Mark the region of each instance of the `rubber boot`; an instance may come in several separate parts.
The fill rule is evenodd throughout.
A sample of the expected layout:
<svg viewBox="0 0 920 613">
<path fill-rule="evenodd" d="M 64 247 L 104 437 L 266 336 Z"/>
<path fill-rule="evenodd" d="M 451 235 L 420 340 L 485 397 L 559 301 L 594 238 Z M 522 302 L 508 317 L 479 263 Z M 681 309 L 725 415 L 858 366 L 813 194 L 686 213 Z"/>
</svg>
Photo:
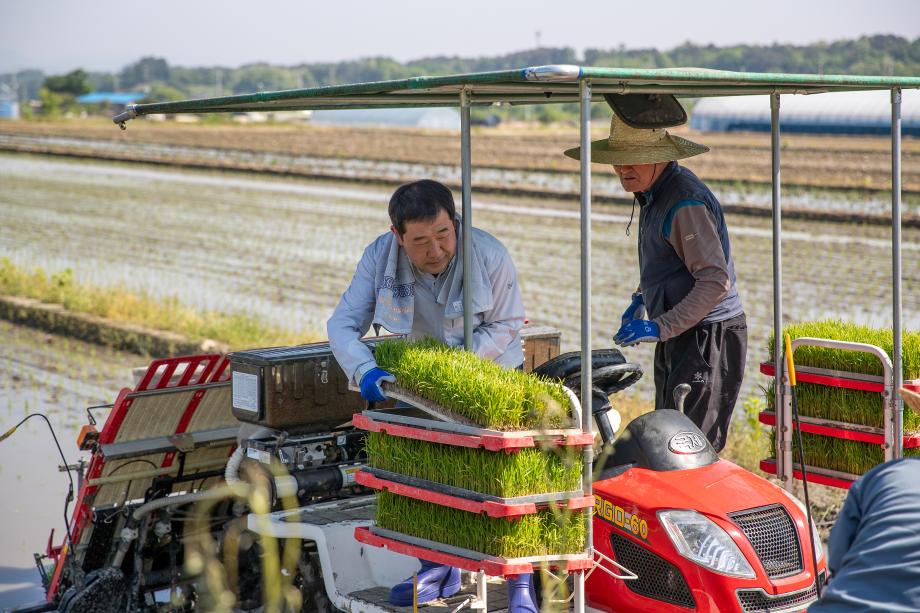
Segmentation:
<svg viewBox="0 0 920 613">
<path fill-rule="evenodd" d="M 439 598 L 448 597 L 457 593 L 461 589 L 460 571 L 456 568 L 423 560 L 420 559 L 421 567 L 417 574 L 417 601 L 419 605 Z M 390 604 L 397 606 L 413 606 L 414 576 L 409 578 L 390 589 L 389 600 Z"/>
<path fill-rule="evenodd" d="M 506 580 L 508 588 L 508 613 L 539 613 L 532 574 L 522 574 L 515 576 L 509 576 Z"/>
</svg>

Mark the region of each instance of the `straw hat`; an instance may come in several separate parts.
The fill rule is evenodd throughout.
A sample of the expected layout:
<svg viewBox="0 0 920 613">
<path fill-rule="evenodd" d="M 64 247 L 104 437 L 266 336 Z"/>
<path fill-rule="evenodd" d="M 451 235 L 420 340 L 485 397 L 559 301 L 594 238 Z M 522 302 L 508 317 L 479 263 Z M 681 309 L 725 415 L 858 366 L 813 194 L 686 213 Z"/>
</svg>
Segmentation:
<svg viewBox="0 0 920 613">
<path fill-rule="evenodd" d="M 671 135 L 664 129 L 641 129 L 630 127 L 615 114 L 612 118 L 609 138 L 591 142 L 591 161 L 595 163 L 603 163 L 619 165 L 648 164 L 684 159 L 709 151 L 709 147 L 698 144 L 678 136 Z M 565 155 L 576 160 L 580 159 L 581 147 L 576 147 L 565 151 Z"/>
</svg>

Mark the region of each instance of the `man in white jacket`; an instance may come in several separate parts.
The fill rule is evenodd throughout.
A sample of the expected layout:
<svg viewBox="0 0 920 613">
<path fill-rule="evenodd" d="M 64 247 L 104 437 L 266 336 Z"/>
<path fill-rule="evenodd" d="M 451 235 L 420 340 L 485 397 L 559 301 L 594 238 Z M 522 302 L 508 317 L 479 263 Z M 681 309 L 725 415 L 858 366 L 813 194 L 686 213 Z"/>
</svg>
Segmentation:
<svg viewBox="0 0 920 613">
<path fill-rule="evenodd" d="M 353 277 L 327 324 L 327 331 L 333 353 L 348 378 L 360 387 L 362 396 L 372 403 L 385 400 L 380 381 L 395 381 L 393 375 L 378 367 L 372 353 L 361 339 L 372 326 L 412 338 L 433 337 L 453 346 L 462 346 L 464 342 L 462 286 L 464 282 L 471 285 L 473 309 L 473 352 L 508 368 L 519 368 L 524 361 L 520 330 L 524 322 L 524 310 L 514 265 L 504 245 L 489 233 L 473 228 L 472 270 L 464 272 L 459 221 L 450 189 L 433 180 L 422 180 L 399 187 L 391 198 L 388 211 L 393 226 L 366 248 Z M 455 594 L 460 589 L 459 570 L 423 561 L 418 577 L 418 603 Z M 411 579 L 394 587 L 390 594 L 391 603 L 402 606 L 413 605 L 413 585 Z M 531 575 L 523 575 L 515 582 L 508 582 L 513 592 L 528 592 Z M 535 612 L 536 608 L 525 602 L 514 610 L 518 613 Z M 514 590 L 518 582 L 523 590 Z"/>
</svg>

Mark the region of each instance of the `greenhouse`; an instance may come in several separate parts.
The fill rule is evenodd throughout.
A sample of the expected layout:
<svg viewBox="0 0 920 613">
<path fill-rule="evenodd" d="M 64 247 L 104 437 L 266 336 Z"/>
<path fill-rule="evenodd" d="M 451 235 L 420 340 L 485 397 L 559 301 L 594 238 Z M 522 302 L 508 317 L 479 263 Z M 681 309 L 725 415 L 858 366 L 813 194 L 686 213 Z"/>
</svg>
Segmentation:
<svg viewBox="0 0 920 613">
<path fill-rule="evenodd" d="M 818 94 L 802 96 L 788 96 L 783 99 L 780 110 L 783 132 L 846 134 L 889 134 L 891 129 L 890 104 L 890 93 L 886 91 L 854 91 L 837 93 L 832 96 Z M 702 131 L 770 131 L 770 110 L 767 96 L 738 96 L 734 97 L 716 97 L 700 99 L 694 107 L 690 121 L 691 128 Z M 905 90 L 902 94 L 902 134 L 906 136 L 920 136 L 920 90 Z"/>
</svg>

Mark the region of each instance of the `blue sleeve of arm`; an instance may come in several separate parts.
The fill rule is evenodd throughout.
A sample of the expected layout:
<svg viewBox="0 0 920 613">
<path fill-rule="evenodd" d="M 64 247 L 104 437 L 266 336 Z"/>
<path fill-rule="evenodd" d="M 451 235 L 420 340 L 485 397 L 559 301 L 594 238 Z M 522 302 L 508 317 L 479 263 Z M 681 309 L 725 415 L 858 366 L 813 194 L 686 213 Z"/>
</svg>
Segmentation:
<svg viewBox="0 0 920 613">
<path fill-rule="evenodd" d="M 862 517 L 861 500 L 861 482 L 857 481 L 851 487 L 843 506 L 833 527 L 828 540 L 828 568 L 833 575 L 841 568 L 844 557 L 849 550 L 854 540 Z"/>
</svg>

